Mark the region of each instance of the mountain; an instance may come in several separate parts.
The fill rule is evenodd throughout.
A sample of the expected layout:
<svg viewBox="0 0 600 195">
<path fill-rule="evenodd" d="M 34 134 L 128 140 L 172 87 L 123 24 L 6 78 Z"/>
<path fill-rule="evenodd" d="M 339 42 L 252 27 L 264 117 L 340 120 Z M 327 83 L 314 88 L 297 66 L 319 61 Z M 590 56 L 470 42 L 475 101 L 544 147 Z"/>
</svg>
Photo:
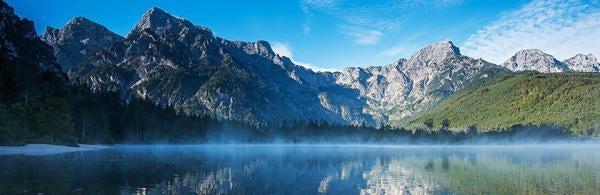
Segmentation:
<svg viewBox="0 0 600 195">
<path fill-rule="evenodd" d="M 519 51 L 505 62 L 501 65 L 513 71 L 534 71 L 543 73 L 564 72 L 570 71 L 573 72 L 600 72 L 600 65 L 595 57 L 591 54 L 586 55 L 582 54 L 579 54 L 562 62 L 547 54 L 538 49 L 528 49 Z"/>
<path fill-rule="evenodd" d="M 383 67 L 353 68 L 347 68 L 336 75 L 336 83 L 358 90 L 362 96 L 366 97 L 367 103 L 367 113 L 384 118 L 388 122 L 395 124 L 436 104 L 440 101 L 467 85 L 492 79 L 497 75 L 508 73 L 508 70 L 482 60 L 470 58 L 461 54 L 458 47 L 449 41 L 442 41 L 428 46 L 420 50 L 408 59 L 401 59 L 395 63 Z"/>
<path fill-rule="evenodd" d="M 112 32 L 103 26 L 83 17 L 76 17 L 67 23 L 63 28 L 59 29 L 48 27 L 41 38 L 47 43 L 52 46 L 58 62 L 62 67 L 63 70 L 67 72 L 73 67 L 80 64 L 89 55 L 95 53 L 98 49 L 103 48 L 113 43 L 123 40 L 124 38 Z"/>
<path fill-rule="evenodd" d="M 564 61 L 563 63 L 567 65 L 570 69 L 574 71 L 585 72 L 600 72 L 600 64 L 597 60 L 596 57 L 591 54 L 586 55 L 582 54 L 577 54 L 577 55 Z"/>
<path fill-rule="evenodd" d="M 15 14 L 13 9 L 7 5 L 4 1 L 0 1 L 0 122 L 0 144 L 19 144 L 27 141 L 47 143 L 53 143 L 58 140 L 70 140 L 73 129 L 69 107 L 66 102 L 65 96 L 68 92 L 68 85 L 67 78 L 56 61 L 51 47 L 38 38 L 32 21 L 21 18 Z"/>
<path fill-rule="evenodd" d="M 38 39 L 33 24 L 33 22 L 27 19 L 22 19 L 15 14 L 13 8 L 9 7 L 5 2 L 0 2 L 0 41 L 1 39 L 0 45 L 5 58 L 10 61 L 21 61 L 24 63 L 34 63 L 40 70 L 57 73 L 61 72 L 60 66 L 55 62 L 55 58 L 52 53 L 46 52 L 48 46 Z"/>
<path fill-rule="evenodd" d="M 148 10 L 124 40 L 116 42 L 92 55 L 70 72 L 70 76 L 74 81 L 86 84 L 96 91 L 100 90 L 119 91 L 126 97 L 135 96 L 145 98 L 164 106 L 170 106 L 189 114 L 204 114 L 222 119 L 244 121 L 254 124 L 262 124 L 268 122 L 274 122 L 302 120 L 322 120 L 330 122 L 360 124 L 365 123 L 374 124 L 369 116 L 361 113 L 362 103 L 359 96 L 327 81 L 332 80 L 331 76 L 318 74 L 292 63 L 290 59 L 276 55 L 266 41 L 249 42 L 231 41 L 214 36 L 208 28 L 195 25 L 184 19 L 175 17 L 158 8 Z"/>
<path fill-rule="evenodd" d="M 119 91 L 126 97 L 143 97 L 164 106 L 170 106 L 189 114 L 204 114 L 222 119 L 244 121 L 254 124 L 278 123 L 283 121 L 314 120 L 340 124 L 368 125 L 373 126 L 390 122 L 396 123 L 433 105 L 469 83 L 489 79 L 498 74 L 507 73 L 507 70 L 479 59 L 474 59 L 461 55 L 459 49 L 448 41 L 436 43 L 424 48 L 411 57 L 383 67 L 359 68 L 348 68 L 341 72 L 329 72 L 319 73 L 294 64 L 289 58 L 275 54 L 266 41 L 249 42 L 231 41 L 213 35 L 209 28 L 195 25 L 184 19 L 175 17 L 158 8 L 153 8 L 146 12 L 124 40 L 116 42 L 88 57 L 85 62 L 73 69 L 69 74 L 74 81 L 86 84 L 96 91 Z"/>
<path fill-rule="evenodd" d="M 434 128 L 438 128 L 444 124 L 448 127 L 455 130 L 464 130 L 470 127 L 475 127 L 482 131 L 501 130 L 509 128 L 515 125 L 552 125 L 567 128 L 578 134 L 588 135 L 597 134 L 600 127 L 600 100 L 600 75 L 596 73 L 555 73 L 551 74 L 531 73 L 520 73 L 515 75 L 507 75 L 480 87 L 468 88 L 454 95 L 427 112 L 418 115 L 405 124 L 408 129 L 427 128 L 424 124 L 428 120 L 433 123 Z"/>
<path fill-rule="evenodd" d="M 183 113 L 194 115 L 207 115 L 220 119 L 242 121 L 257 125 L 295 121 L 324 121 L 328 123 L 377 126 L 386 123 L 398 125 L 414 115 L 429 109 L 458 91 L 469 86 L 480 86 L 512 71 L 562 72 L 571 70 L 568 65 L 539 50 L 531 49 L 518 52 L 501 66 L 462 55 L 459 48 L 449 41 L 438 42 L 423 48 L 407 59 L 401 59 L 389 65 L 363 68 L 351 67 L 339 72 L 315 72 L 293 63 L 289 58 L 275 54 L 267 41 L 247 42 L 233 41 L 214 36 L 209 28 L 196 25 L 187 20 L 173 16 L 157 7 L 147 11 L 127 36 L 123 38 L 111 38 L 114 42 L 102 42 L 105 46 L 97 44 L 88 51 L 84 60 L 69 71 L 69 77 L 73 82 L 88 85 L 93 91 L 115 91 L 120 93 L 125 100 L 135 97 L 146 99 L 159 105 L 171 107 Z M 66 56 L 82 56 L 79 49 L 67 50 L 58 48 Z M 69 31 L 60 30 L 48 37 L 91 37 L 62 35 Z M 580 60 L 583 65 L 572 66 L 588 66 L 589 62 Z M 95 24 L 86 20 L 86 22 L 69 22 Z M 98 25 L 91 25 L 95 28 L 105 28 Z"/>
<path fill-rule="evenodd" d="M 11 102 L 19 100 L 23 100 L 27 103 L 40 97 L 61 92 L 66 76 L 62 72 L 60 65 L 56 63 L 51 47 L 38 39 L 32 20 L 22 19 L 13 12 L 15 11 L 4 2 L 0 2 L 0 90 L 0 99 Z"/>
<path fill-rule="evenodd" d="M 567 66 L 550 55 L 545 53 L 538 49 L 528 49 L 519 51 L 513 56 L 501 65 L 513 71 L 535 71 L 544 73 L 559 72 L 564 72 L 570 70 Z"/>
</svg>

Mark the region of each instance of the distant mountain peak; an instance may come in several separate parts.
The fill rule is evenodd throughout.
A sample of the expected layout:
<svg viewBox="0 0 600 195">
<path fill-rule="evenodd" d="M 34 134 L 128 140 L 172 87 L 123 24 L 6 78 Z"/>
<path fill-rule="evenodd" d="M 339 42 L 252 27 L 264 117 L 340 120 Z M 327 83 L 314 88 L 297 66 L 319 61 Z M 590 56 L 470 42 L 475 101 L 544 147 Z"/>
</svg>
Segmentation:
<svg viewBox="0 0 600 195">
<path fill-rule="evenodd" d="M 552 56 L 538 49 L 526 49 L 518 51 L 518 52 L 501 65 L 513 71 L 535 71 L 544 73 L 555 72 L 563 72 L 569 69 L 568 67 L 556 59 Z"/>
<path fill-rule="evenodd" d="M 438 42 L 428 46 L 435 49 L 441 50 L 452 53 L 456 55 L 461 55 L 460 50 L 459 48 L 454 45 L 452 41 L 440 41 Z"/>
<path fill-rule="evenodd" d="M 68 24 L 72 24 L 85 23 L 92 23 L 96 24 L 96 23 L 85 17 L 81 16 L 76 16 L 76 17 L 69 21 Z"/>
<path fill-rule="evenodd" d="M 152 7 L 147 11 L 144 14 L 141 19 L 136 25 L 134 29 L 140 30 L 157 28 L 160 27 L 165 27 L 175 23 L 175 24 L 182 23 L 188 23 L 185 25 L 193 26 L 190 22 L 186 20 L 172 15 L 161 9 L 156 7 Z"/>
<path fill-rule="evenodd" d="M 411 58 L 412 62 L 416 60 L 428 63 L 429 62 L 441 63 L 444 60 L 452 56 L 457 56 L 461 55 L 459 48 L 454 45 L 451 41 L 440 41 L 425 47 L 416 52 Z"/>
<path fill-rule="evenodd" d="M 597 58 L 592 54 L 591 53 L 586 55 L 587 54 L 582 54 L 580 53 L 571 58 L 576 59 L 580 59 L 585 60 L 596 61 L 597 63 Z"/>
<path fill-rule="evenodd" d="M 566 60 L 564 62 L 571 70 L 585 72 L 600 72 L 600 64 L 597 60 L 597 59 L 594 55 L 590 54 L 584 55 L 586 54 L 578 54 L 573 57 Z"/>
<path fill-rule="evenodd" d="M 529 55 L 534 54 L 539 55 L 552 56 L 548 54 L 539 49 L 533 48 L 529 48 L 531 49 L 524 49 L 516 52 L 517 55 Z"/>
<path fill-rule="evenodd" d="M 107 46 L 118 41 L 123 40 L 123 37 L 109 30 L 105 27 L 91 20 L 81 16 L 78 16 L 69 21 L 65 26 L 60 29 L 58 29 L 51 27 L 47 27 L 42 39 L 44 41 L 48 44 L 53 47 L 55 55 L 59 64 L 61 65 L 63 70 L 68 71 L 73 67 L 83 62 L 86 56 L 94 53 L 99 49 Z"/>
</svg>

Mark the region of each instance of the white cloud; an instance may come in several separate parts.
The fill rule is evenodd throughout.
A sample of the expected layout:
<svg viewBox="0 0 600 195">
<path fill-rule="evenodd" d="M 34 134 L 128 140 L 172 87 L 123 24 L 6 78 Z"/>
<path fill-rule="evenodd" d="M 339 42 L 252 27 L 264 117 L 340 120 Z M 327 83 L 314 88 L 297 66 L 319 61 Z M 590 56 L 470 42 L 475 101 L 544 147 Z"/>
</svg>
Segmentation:
<svg viewBox="0 0 600 195">
<path fill-rule="evenodd" d="M 316 71 L 321 72 L 330 71 L 328 72 L 338 71 L 335 69 L 318 67 L 313 65 L 309 63 L 300 62 L 295 60 L 293 55 L 292 48 L 288 43 L 282 42 L 273 42 L 271 45 L 272 50 L 277 54 L 281 56 L 285 56 L 289 58 L 293 63 L 313 70 Z"/>
<path fill-rule="evenodd" d="M 309 6 L 315 8 L 322 9 L 335 7 L 338 1 L 336 0 L 303 0 L 302 3 L 302 5 Z"/>
<path fill-rule="evenodd" d="M 278 54 L 281 56 L 285 56 L 291 59 L 292 58 L 293 58 L 292 48 L 291 47 L 288 43 L 278 42 L 273 42 L 271 45 L 272 50 L 277 54 Z"/>
<path fill-rule="evenodd" d="M 335 17 L 347 24 L 354 26 L 359 26 L 380 31 L 394 31 L 399 29 L 406 18 L 406 16 L 418 10 L 424 11 L 452 6 L 460 4 L 464 0 L 383 0 L 376 3 L 369 1 L 337 0 L 302 0 L 301 7 L 307 18 L 303 26 L 305 32 L 310 31 L 310 27 L 313 16 L 313 12 L 321 12 Z"/>
<path fill-rule="evenodd" d="M 373 45 L 378 43 L 381 39 L 384 34 L 382 32 L 375 30 L 367 29 L 359 27 L 345 25 L 341 25 L 343 26 L 340 26 L 340 31 L 350 37 L 353 38 L 354 42 L 359 45 Z"/>
<path fill-rule="evenodd" d="M 464 54 L 474 57 L 479 57 L 495 63 L 502 63 L 519 50 L 530 48 L 538 48 L 560 59 L 565 59 L 580 53 L 593 53 L 597 55 L 600 49 L 600 8 L 597 1 L 565 0 L 534 0 L 515 11 L 504 14 L 498 20 L 483 28 L 469 37 L 461 49 Z"/>
<path fill-rule="evenodd" d="M 400 58 L 404 57 L 405 58 L 407 57 L 416 50 L 416 47 L 408 45 L 404 43 L 401 43 L 380 53 L 379 56 L 380 57 L 387 57 Z"/>
</svg>

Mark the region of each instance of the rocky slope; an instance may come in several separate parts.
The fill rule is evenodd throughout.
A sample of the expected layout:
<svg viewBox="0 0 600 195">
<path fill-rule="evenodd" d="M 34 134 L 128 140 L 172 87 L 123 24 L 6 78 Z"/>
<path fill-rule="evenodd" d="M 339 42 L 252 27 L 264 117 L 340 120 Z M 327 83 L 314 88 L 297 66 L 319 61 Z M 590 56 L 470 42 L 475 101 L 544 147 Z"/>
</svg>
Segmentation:
<svg viewBox="0 0 600 195">
<path fill-rule="evenodd" d="M 564 61 L 563 63 L 567 65 L 570 69 L 574 71 L 585 72 L 600 72 L 600 64 L 597 60 L 596 57 L 591 54 L 586 55 L 582 54 L 577 54 L 577 55 Z"/>
<path fill-rule="evenodd" d="M 544 73 L 557 72 L 562 72 L 567 71 L 570 69 L 561 62 L 556 59 L 552 56 L 541 51 L 537 49 L 528 49 L 519 51 L 513 56 L 501 65 L 513 71 L 535 71 Z"/>
<path fill-rule="evenodd" d="M 519 51 L 505 62 L 501 65 L 513 71 L 534 71 L 543 73 L 564 72 L 600 72 L 600 65 L 595 57 L 591 54 L 586 55 L 582 54 L 579 54 L 562 62 L 550 55 L 545 53 L 538 49 L 528 49 Z"/>
<path fill-rule="evenodd" d="M 111 44 L 122 40 L 122 37 L 112 32 L 103 26 L 83 17 L 77 17 L 70 21 L 61 29 L 56 29 L 51 27 L 47 27 L 46 31 L 42 38 L 44 41 L 53 47 L 55 55 L 59 64 L 61 65 L 63 70 L 67 72 L 73 67 L 80 64 L 88 55 L 93 54 L 99 49 L 107 46 Z"/>
<path fill-rule="evenodd" d="M 85 83 L 95 90 L 114 90 L 122 92 L 124 96 L 138 96 L 152 100 L 164 106 L 170 106 L 190 114 L 206 114 L 223 119 L 246 121 L 253 124 L 299 120 L 322 120 L 330 122 L 359 124 L 364 123 L 374 124 L 370 116 L 362 114 L 362 103 L 357 93 L 338 93 L 347 89 L 328 83 L 328 76 L 315 73 L 294 64 L 287 58 L 276 55 L 266 41 L 249 42 L 230 41 L 214 36 L 208 28 L 197 26 L 186 20 L 172 16 L 160 9 L 154 8 L 146 13 L 125 39 L 97 52 L 89 57 L 86 62 L 74 68 L 69 75 L 75 81 Z"/>
<path fill-rule="evenodd" d="M 435 43 L 420 50 L 408 59 L 401 59 L 389 65 L 363 68 L 355 67 L 347 68 L 340 72 L 330 72 L 318 73 L 292 63 L 289 58 L 275 54 L 266 41 L 249 42 L 231 41 L 215 36 L 208 28 L 195 25 L 184 19 L 173 16 L 157 8 L 153 8 L 146 12 L 126 38 L 112 37 L 113 42 L 97 40 L 111 34 L 103 30 L 103 37 L 92 31 L 77 31 L 83 33 L 76 36 L 64 35 L 70 25 L 46 36 L 46 41 L 51 42 L 59 37 L 71 37 L 68 42 L 81 43 L 81 38 L 90 37 L 96 44 L 84 52 L 77 49 L 58 49 L 66 56 L 80 56 L 84 53 L 88 57 L 70 70 L 69 75 L 73 81 L 86 84 L 94 90 L 119 91 L 125 99 L 135 96 L 145 98 L 164 106 L 170 106 L 188 114 L 204 114 L 223 119 L 245 121 L 252 124 L 280 123 L 284 121 L 312 120 L 325 121 L 330 123 L 378 125 L 382 123 L 400 124 L 407 118 L 430 108 L 459 90 L 471 85 L 479 85 L 511 71 L 532 70 L 542 72 L 584 71 L 596 69 L 591 57 L 581 56 L 562 62 L 538 50 L 528 50 L 520 51 L 501 66 L 489 63 L 481 59 L 474 59 L 461 54 L 459 48 L 449 41 Z"/>
<path fill-rule="evenodd" d="M 5 2 L 0 2 L 0 47 L 3 57 L 12 62 L 34 64 L 41 70 L 56 73 L 60 75 L 61 69 L 59 65 L 55 62 L 55 58 L 48 48 L 48 45 L 39 40 L 33 25 L 33 22 L 27 19 L 21 19 L 19 16 L 15 15 L 13 8 L 9 7 Z"/>
<path fill-rule="evenodd" d="M 408 59 L 401 59 L 395 63 L 381 67 L 355 68 L 347 68 L 336 76 L 336 83 L 358 90 L 362 96 L 366 97 L 368 107 L 367 112 L 372 115 L 382 117 L 387 121 L 393 123 L 398 123 L 402 120 L 426 109 L 470 83 L 479 82 L 484 82 L 499 74 L 507 73 L 507 70 L 480 59 L 474 59 L 461 55 L 458 48 L 448 41 L 443 41 L 428 46 L 420 50 Z"/>
</svg>

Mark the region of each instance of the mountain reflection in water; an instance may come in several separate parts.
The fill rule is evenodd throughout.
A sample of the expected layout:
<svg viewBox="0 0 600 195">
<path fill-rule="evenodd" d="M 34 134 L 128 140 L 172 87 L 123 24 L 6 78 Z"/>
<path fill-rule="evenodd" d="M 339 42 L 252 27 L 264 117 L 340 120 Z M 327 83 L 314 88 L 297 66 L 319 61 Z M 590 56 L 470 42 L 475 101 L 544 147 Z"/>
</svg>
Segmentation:
<svg viewBox="0 0 600 195">
<path fill-rule="evenodd" d="M 482 194 L 593 194 L 600 191 L 600 149 L 597 145 L 557 146 L 504 146 L 426 147 L 412 146 L 404 147 L 316 146 L 234 145 L 205 145 L 198 146 L 121 146 L 106 150 L 45 156 L 2 156 L 0 167 L 3 171 L 0 194 L 40 193 L 57 194 L 251 194 Z"/>
</svg>

